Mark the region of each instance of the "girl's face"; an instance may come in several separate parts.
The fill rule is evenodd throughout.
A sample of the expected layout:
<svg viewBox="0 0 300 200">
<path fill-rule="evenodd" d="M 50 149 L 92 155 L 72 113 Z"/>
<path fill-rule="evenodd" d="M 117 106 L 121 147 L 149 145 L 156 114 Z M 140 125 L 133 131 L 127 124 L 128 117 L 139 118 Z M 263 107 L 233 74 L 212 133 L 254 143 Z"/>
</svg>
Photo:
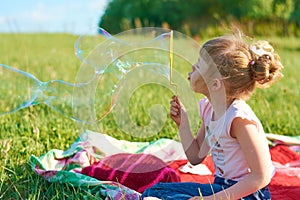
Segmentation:
<svg viewBox="0 0 300 200">
<path fill-rule="evenodd" d="M 188 79 L 190 82 L 190 86 L 193 91 L 197 93 L 201 93 L 205 95 L 209 94 L 208 93 L 208 90 L 206 82 L 204 77 L 207 71 L 207 66 L 206 64 L 200 56 L 198 60 L 192 67 L 192 71 L 189 73 L 188 74 Z"/>
</svg>

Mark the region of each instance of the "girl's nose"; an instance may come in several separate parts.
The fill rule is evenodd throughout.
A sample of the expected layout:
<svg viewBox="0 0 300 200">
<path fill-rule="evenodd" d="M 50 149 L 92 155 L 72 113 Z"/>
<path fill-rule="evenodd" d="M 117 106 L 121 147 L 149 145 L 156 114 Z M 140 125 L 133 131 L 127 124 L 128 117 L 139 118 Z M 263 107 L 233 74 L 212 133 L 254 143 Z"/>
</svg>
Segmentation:
<svg viewBox="0 0 300 200">
<path fill-rule="evenodd" d="M 192 66 L 192 71 L 188 73 L 188 80 L 193 72 L 194 72 L 195 68 L 196 67 Z"/>
</svg>

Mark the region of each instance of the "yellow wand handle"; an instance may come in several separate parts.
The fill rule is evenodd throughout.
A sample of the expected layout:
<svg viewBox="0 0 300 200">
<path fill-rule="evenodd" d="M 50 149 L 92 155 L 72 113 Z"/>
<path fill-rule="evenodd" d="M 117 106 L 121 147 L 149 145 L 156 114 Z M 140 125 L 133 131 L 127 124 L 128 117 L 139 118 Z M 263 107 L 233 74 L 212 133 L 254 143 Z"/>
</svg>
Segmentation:
<svg viewBox="0 0 300 200">
<path fill-rule="evenodd" d="M 173 64 L 173 30 L 171 30 L 170 35 L 170 43 L 169 56 L 170 72 L 170 85 L 175 87 L 176 95 L 178 94 L 178 86 L 177 84 L 172 82 L 172 78 Z"/>
</svg>

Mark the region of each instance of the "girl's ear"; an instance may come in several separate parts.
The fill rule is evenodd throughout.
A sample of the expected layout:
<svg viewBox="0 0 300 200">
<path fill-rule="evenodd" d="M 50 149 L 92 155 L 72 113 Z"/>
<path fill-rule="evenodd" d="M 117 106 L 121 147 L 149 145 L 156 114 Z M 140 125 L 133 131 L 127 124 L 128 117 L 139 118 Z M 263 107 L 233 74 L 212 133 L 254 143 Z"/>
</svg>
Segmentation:
<svg viewBox="0 0 300 200">
<path fill-rule="evenodd" d="M 215 91 L 219 90 L 222 86 L 223 82 L 219 79 L 213 79 L 211 82 L 211 87 L 213 91 Z"/>
</svg>

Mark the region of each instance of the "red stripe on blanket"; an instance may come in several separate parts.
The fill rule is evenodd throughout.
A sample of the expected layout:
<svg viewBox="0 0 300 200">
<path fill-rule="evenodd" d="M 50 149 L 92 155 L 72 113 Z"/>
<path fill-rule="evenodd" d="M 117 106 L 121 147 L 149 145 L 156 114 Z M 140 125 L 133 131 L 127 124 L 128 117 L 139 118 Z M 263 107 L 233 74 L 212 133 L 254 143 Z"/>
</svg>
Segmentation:
<svg viewBox="0 0 300 200">
<path fill-rule="evenodd" d="M 278 162 L 282 164 L 284 164 L 288 163 L 292 161 L 300 160 L 300 155 L 296 152 L 290 149 L 289 146 L 283 145 L 278 145 L 274 147 L 270 149 L 270 150 L 272 161 Z"/>
<path fill-rule="evenodd" d="M 138 154 L 120 153 L 105 158 L 98 162 L 90 166 L 83 168 L 82 173 L 100 180 L 106 180 L 118 182 L 130 188 L 142 193 L 146 188 L 150 187 L 156 183 L 161 182 L 180 182 L 180 177 L 176 173 L 174 169 L 170 167 L 164 162 L 160 159 L 152 155 L 148 154 Z"/>
</svg>

